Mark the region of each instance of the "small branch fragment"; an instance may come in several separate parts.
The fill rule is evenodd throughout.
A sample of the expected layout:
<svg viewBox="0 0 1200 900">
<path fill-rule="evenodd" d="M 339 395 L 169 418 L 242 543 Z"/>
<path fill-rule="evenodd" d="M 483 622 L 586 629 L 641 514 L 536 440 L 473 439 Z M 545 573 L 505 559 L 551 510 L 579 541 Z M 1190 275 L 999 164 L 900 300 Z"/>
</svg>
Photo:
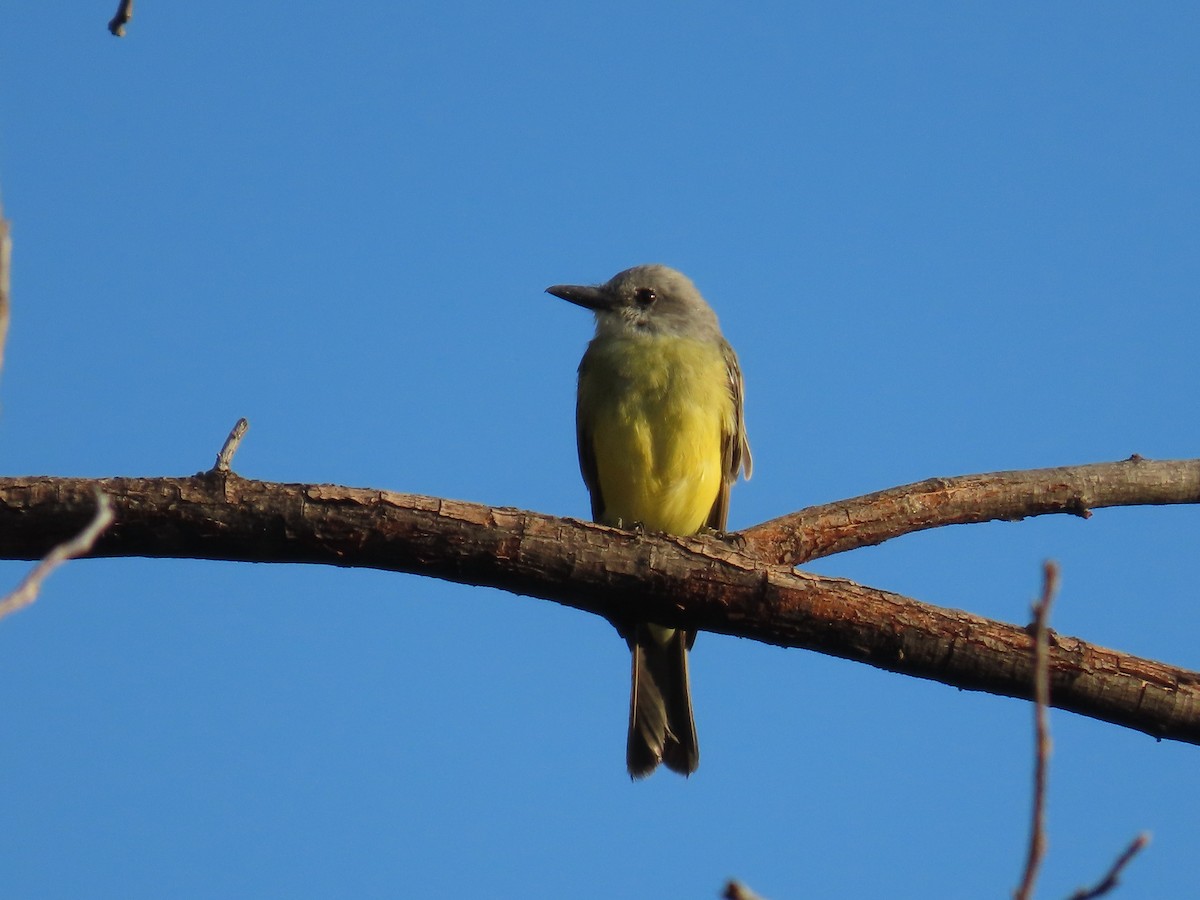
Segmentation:
<svg viewBox="0 0 1200 900">
<path fill-rule="evenodd" d="M 121 0 L 116 13 L 108 24 L 108 29 L 113 36 L 122 37 L 126 35 L 125 27 L 132 18 L 132 12 L 133 0 Z"/>
<path fill-rule="evenodd" d="M 1044 563 L 1042 596 L 1033 607 L 1034 657 L 1035 741 L 1035 767 L 1033 809 L 1027 858 L 1020 886 L 1014 894 L 1016 900 L 1028 900 L 1031 896 L 1045 851 L 1045 803 L 1048 764 L 1051 748 L 1048 725 L 1048 710 L 1050 701 L 1049 680 L 1049 644 L 1047 622 L 1050 607 L 1057 589 L 1059 572 L 1057 565 L 1051 561 Z"/>
<path fill-rule="evenodd" d="M 1132 859 L 1138 853 L 1149 843 L 1150 837 L 1149 833 L 1143 832 L 1137 836 L 1117 859 L 1103 879 L 1093 887 L 1078 890 L 1070 896 L 1067 900 L 1093 900 L 1106 894 L 1115 888 L 1119 882 L 1119 877 L 1125 867 Z"/>
<path fill-rule="evenodd" d="M 79 557 L 89 552 L 100 535 L 115 520 L 112 505 L 106 494 L 96 488 L 95 494 L 97 506 L 95 516 L 87 527 L 74 538 L 54 548 L 26 577 L 14 591 L 0 601 L 0 619 L 33 603 L 36 599 L 43 583 L 50 573 L 65 561 Z"/>
<path fill-rule="evenodd" d="M 222 473 L 227 473 L 231 472 L 232 459 L 248 429 L 248 420 L 242 416 L 237 422 L 229 434 L 218 455 L 214 467 L 211 471 Z"/>
<path fill-rule="evenodd" d="M 765 900 L 763 898 L 736 879 L 731 879 L 726 884 L 720 896 L 725 900 Z"/>
<path fill-rule="evenodd" d="M 11 240 L 9 223 L 3 216 L 3 209 L 0 205 L 0 368 L 2 368 L 10 315 L 9 294 L 10 282 Z"/>
</svg>

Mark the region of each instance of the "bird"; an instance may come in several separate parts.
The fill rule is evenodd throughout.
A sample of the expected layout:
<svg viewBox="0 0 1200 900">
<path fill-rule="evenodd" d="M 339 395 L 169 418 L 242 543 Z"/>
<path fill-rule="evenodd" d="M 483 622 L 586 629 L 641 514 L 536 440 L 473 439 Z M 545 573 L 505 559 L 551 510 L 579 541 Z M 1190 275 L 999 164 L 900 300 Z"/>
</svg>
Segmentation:
<svg viewBox="0 0 1200 900">
<path fill-rule="evenodd" d="M 590 499 L 593 520 L 610 526 L 683 535 L 726 529 L 730 488 L 741 472 L 749 480 L 753 463 L 745 431 L 743 378 L 736 353 L 722 334 L 716 314 L 687 276 L 665 265 L 651 264 L 625 269 L 601 285 L 551 285 L 546 292 L 594 312 L 596 328 L 578 367 L 576 430 L 579 465 Z M 696 632 L 637 622 L 617 625 L 632 652 L 632 678 L 625 764 L 632 779 L 648 777 L 661 763 L 686 777 L 695 772 L 700 761 L 690 693 L 688 657 Z"/>
</svg>

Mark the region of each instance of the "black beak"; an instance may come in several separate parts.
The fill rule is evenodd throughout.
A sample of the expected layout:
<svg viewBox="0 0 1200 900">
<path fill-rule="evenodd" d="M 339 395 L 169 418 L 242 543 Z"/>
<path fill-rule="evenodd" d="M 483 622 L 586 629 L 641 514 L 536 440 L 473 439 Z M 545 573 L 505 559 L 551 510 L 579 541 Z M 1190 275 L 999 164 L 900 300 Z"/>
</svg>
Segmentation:
<svg viewBox="0 0 1200 900">
<path fill-rule="evenodd" d="M 614 305 L 612 297 L 600 287 L 590 286 L 564 285 L 555 285 L 546 289 L 547 293 L 568 301 L 582 307 L 595 311 L 611 309 Z"/>
</svg>

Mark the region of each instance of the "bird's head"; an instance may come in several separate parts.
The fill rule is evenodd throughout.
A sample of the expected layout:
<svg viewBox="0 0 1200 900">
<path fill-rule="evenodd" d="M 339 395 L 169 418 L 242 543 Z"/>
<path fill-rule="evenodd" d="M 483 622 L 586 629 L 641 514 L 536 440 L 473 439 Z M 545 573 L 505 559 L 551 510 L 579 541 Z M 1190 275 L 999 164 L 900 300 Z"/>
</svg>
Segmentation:
<svg viewBox="0 0 1200 900">
<path fill-rule="evenodd" d="M 631 333 L 672 334 L 703 339 L 720 335 L 717 317 L 690 279 L 678 271 L 663 265 L 651 264 L 637 266 L 618 273 L 606 283 L 594 286 L 556 285 L 547 288 L 548 293 L 593 311 L 597 320 L 597 335 L 627 335 Z"/>
</svg>

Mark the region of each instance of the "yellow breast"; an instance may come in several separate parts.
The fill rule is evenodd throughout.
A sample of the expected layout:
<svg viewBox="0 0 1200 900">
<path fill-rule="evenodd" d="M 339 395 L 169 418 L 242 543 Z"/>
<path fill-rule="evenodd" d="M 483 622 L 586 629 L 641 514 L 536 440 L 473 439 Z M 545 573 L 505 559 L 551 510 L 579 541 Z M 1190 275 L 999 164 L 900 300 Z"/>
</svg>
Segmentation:
<svg viewBox="0 0 1200 900">
<path fill-rule="evenodd" d="M 719 345 L 669 336 L 636 336 L 593 341 L 580 367 L 579 412 L 592 439 L 598 480 L 604 503 L 604 521 L 609 524 L 635 525 L 676 534 L 693 534 L 705 523 L 720 490 L 722 478 L 722 434 L 733 431 L 735 413 L 726 364 Z"/>
</svg>

